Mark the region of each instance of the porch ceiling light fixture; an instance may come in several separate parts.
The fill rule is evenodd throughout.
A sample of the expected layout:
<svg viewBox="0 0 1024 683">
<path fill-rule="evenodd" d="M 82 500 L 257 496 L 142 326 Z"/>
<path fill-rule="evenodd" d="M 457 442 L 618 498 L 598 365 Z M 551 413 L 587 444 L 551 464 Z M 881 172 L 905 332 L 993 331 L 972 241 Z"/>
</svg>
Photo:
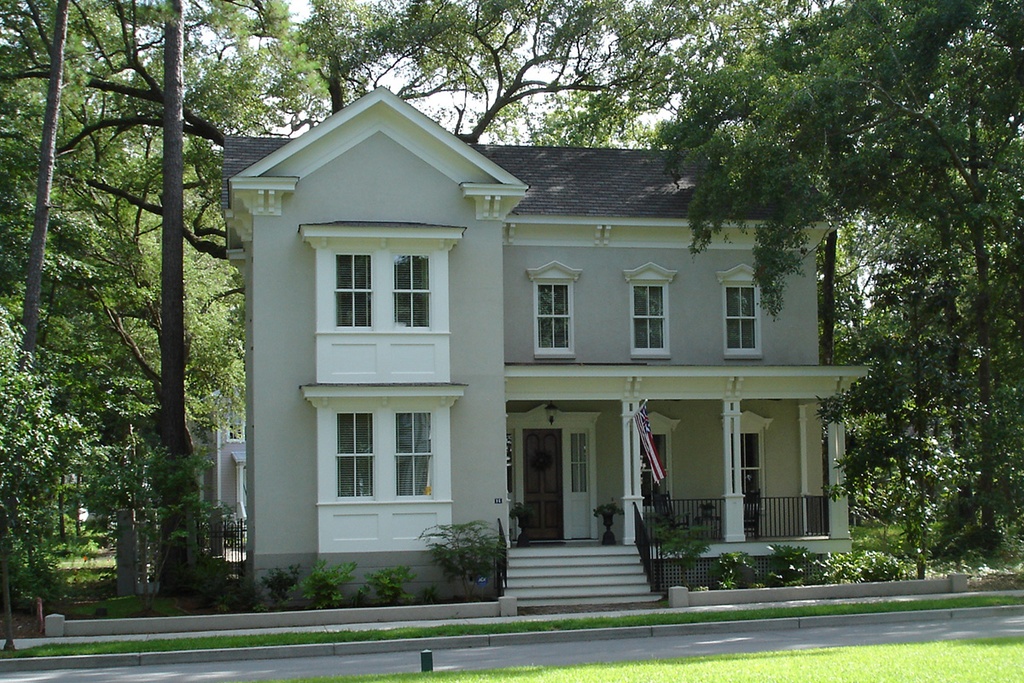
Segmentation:
<svg viewBox="0 0 1024 683">
<path fill-rule="evenodd" d="M 558 407 L 554 403 L 549 401 L 544 409 L 546 414 L 548 418 L 549 424 L 553 425 L 556 415 L 559 411 Z"/>
</svg>

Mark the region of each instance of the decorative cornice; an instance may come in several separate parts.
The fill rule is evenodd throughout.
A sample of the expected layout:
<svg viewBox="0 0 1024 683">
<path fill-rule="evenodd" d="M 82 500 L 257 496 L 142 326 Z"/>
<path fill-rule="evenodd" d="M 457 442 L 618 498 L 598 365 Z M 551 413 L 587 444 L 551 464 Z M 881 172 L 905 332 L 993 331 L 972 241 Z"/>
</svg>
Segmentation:
<svg viewBox="0 0 1024 683">
<path fill-rule="evenodd" d="M 475 200 L 477 220 L 504 220 L 512 209 L 516 206 L 526 193 L 528 186 L 524 185 L 483 183 L 462 183 L 461 186 L 464 198 L 471 198 Z"/>
<path fill-rule="evenodd" d="M 527 269 L 528 278 L 532 281 L 577 281 L 582 271 L 581 269 L 575 269 L 565 265 L 557 261 L 552 261 L 545 265 L 537 268 Z"/>
<path fill-rule="evenodd" d="M 237 215 L 242 209 L 253 215 L 281 216 L 282 204 L 285 196 L 294 192 L 299 179 L 295 177 L 268 177 L 262 176 L 252 177 L 236 176 L 229 181 L 229 189 L 231 200 L 231 205 Z"/>
</svg>

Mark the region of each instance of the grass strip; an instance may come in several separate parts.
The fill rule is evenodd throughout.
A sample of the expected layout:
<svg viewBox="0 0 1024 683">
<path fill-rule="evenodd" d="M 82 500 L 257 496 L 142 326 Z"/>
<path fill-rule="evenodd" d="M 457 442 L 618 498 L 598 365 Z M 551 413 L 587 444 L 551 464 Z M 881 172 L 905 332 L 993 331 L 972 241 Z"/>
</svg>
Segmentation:
<svg viewBox="0 0 1024 683">
<path fill-rule="evenodd" d="M 666 625 L 802 617 L 921 611 L 1024 604 L 1024 598 L 1000 595 L 970 596 L 943 599 L 834 604 L 712 612 L 669 612 L 601 617 L 567 618 L 539 621 L 517 621 L 494 624 L 450 624 L 422 627 L 385 628 L 370 630 L 343 630 L 326 632 L 275 633 L 233 636 L 227 635 L 132 641 L 45 644 L 14 652 L 0 654 L 0 658 L 136 653 L 312 644 L 379 641 L 451 636 L 560 631 L 639 626 Z"/>
<path fill-rule="evenodd" d="M 420 681 L 452 683 L 604 683 L 640 683 L 685 681 L 689 683 L 833 683 L 837 681 L 869 681 L 873 683 L 990 683 L 994 681 L 1019 681 L 1024 670 L 1024 638 L 998 638 L 973 640 L 867 646 L 654 660 L 552 667 L 535 666 L 483 671 L 462 671 L 292 679 L 290 683 L 413 683 Z"/>
</svg>

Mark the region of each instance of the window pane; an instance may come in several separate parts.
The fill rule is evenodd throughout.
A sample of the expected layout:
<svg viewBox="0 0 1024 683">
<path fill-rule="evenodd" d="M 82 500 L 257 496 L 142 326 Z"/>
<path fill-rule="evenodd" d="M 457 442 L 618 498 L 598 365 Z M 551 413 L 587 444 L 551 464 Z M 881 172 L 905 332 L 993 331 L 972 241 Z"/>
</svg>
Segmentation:
<svg viewBox="0 0 1024 683">
<path fill-rule="evenodd" d="M 663 316 L 663 287 L 652 287 L 648 289 L 648 299 L 649 305 L 648 310 L 648 314 L 652 316 Z"/>
<path fill-rule="evenodd" d="M 739 288 L 733 287 L 728 287 L 726 290 L 727 308 L 726 314 L 730 317 L 734 317 L 740 315 L 741 306 L 740 303 L 740 292 Z"/>
<path fill-rule="evenodd" d="M 429 259 L 425 256 L 415 256 L 410 258 L 412 259 L 412 289 L 424 290 L 429 289 Z"/>
<path fill-rule="evenodd" d="M 750 319 L 746 319 L 739 321 L 741 324 L 742 348 L 756 348 L 755 331 L 755 327 L 754 320 Z"/>
<path fill-rule="evenodd" d="M 636 286 L 633 287 L 634 311 L 634 315 L 647 315 L 648 311 L 648 290 L 646 287 Z"/>
<path fill-rule="evenodd" d="M 568 320 L 564 318 L 557 318 L 552 320 L 553 326 L 553 339 L 552 346 L 555 348 L 569 348 L 569 335 Z"/>
<path fill-rule="evenodd" d="M 541 348 L 554 348 L 553 335 L 553 328 L 554 326 L 553 319 L 549 318 L 540 318 L 538 321 L 538 346 Z"/>
<path fill-rule="evenodd" d="M 336 268 L 337 272 L 336 285 L 336 289 L 350 289 L 353 285 L 353 259 L 351 255 L 336 255 Z"/>
<path fill-rule="evenodd" d="M 646 319 L 634 319 L 634 346 L 637 348 L 648 348 L 648 327 L 649 321 Z"/>
<path fill-rule="evenodd" d="M 664 347 L 663 332 L 663 321 L 660 319 L 653 319 L 649 321 L 649 341 L 648 348 L 659 349 Z"/>
<path fill-rule="evenodd" d="M 410 295 L 412 298 L 412 306 L 413 314 L 411 323 L 415 327 L 429 327 L 429 293 L 414 293 Z"/>
<path fill-rule="evenodd" d="M 740 320 L 727 320 L 727 344 L 728 348 L 742 348 L 741 345 Z"/>
<path fill-rule="evenodd" d="M 413 413 L 398 413 L 396 416 L 396 450 L 400 453 L 412 453 L 413 431 L 412 427 L 413 417 Z"/>
<path fill-rule="evenodd" d="M 396 256 L 394 260 L 394 288 L 397 290 L 407 290 L 411 289 L 412 279 L 410 256 Z"/>
<path fill-rule="evenodd" d="M 427 453 L 431 452 L 430 413 L 414 413 L 414 423 L 413 448 L 416 453 Z"/>
<path fill-rule="evenodd" d="M 353 292 L 340 291 L 336 293 L 336 326 L 343 327 L 353 326 L 354 322 Z"/>
<path fill-rule="evenodd" d="M 367 290 L 371 289 L 370 255 L 358 255 L 353 258 L 353 288 Z"/>
<path fill-rule="evenodd" d="M 355 292 L 353 295 L 353 322 L 354 326 L 363 327 L 370 327 L 372 324 L 371 307 L 371 296 L 370 292 Z"/>
<path fill-rule="evenodd" d="M 550 285 L 538 285 L 538 315 L 551 315 L 553 312 L 553 287 Z"/>
<path fill-rule="evenodd" d="M 552 312 L 556 315 L 568 315 L 568 286 L 564 285 L 553 285 L 553 293 Z"/>
</svg>

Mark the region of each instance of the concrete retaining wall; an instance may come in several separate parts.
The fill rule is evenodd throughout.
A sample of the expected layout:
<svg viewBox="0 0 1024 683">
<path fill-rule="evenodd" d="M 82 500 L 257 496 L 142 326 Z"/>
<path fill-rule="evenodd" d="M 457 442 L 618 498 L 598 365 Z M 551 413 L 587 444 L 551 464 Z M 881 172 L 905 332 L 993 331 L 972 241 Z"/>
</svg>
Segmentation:
<svg viewBox="0 0 1024 683">
<path fill-rule="evenodd" d="M 419 621 L 497 617 L 515 609 L 514 599 L 503 598 L 498 602 L 486 602 L 443 605 L 424 605 L 389 607 L 256 613 L 117 619 L 66 620 L 64 616 L 55 614 L 46 617 L 45 629 L 47 637 L 59 637 L 200 632 L 245 629 L 301 627 L 404 621 Z"/>
<path fill-rule="evenodd" d="M 967 592 L 967 574 L 950 574 L 946 578 L 889 582 L 843 584 L 706 591 L 690 591 L 685 587 L 673 587 L 669 589 L 669 607 L 689 607 L 836 599 L 851 599 L 873 597 L 888 597 Z"/>
</svg>

